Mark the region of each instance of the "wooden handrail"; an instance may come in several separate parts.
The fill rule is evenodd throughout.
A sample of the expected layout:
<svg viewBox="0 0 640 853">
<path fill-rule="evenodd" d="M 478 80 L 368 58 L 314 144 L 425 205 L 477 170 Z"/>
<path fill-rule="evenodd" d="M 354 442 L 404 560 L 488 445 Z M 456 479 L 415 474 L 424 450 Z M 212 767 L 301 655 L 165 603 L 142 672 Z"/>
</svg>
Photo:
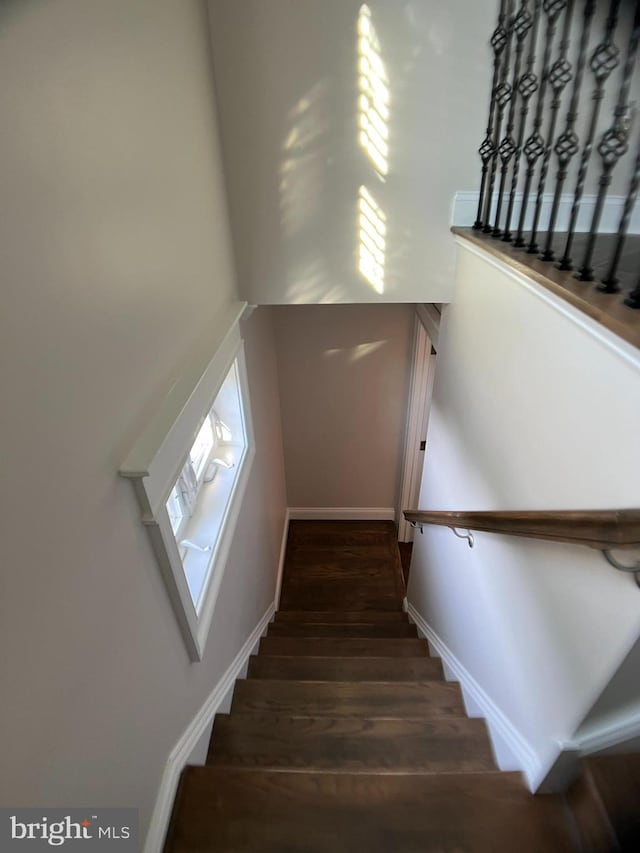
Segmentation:
<svg viewBox="0 0 640 853">
<path fill-rule="evenodd" d="M 640 547 L 640 509 L 622 509 L 618 510 L 575 510 L 509 511 L 482 511 L 460 512 L 409 510 L 403 512 L 406 521 L 418 524 L 429 524 L 531 538 L 583 545 L 600 550 Z"/>
</svg>

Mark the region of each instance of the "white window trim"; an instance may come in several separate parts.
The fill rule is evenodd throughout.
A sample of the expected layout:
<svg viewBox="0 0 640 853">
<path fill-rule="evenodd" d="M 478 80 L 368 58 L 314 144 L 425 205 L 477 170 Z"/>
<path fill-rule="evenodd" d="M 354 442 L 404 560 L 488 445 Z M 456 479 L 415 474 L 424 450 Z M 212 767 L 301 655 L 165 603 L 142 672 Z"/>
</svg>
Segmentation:
<svg viewBox="0 0 640 853">
<path fill-rule="evenodd" d="M 195 360 L 173 386 L 156 415 L 149 423 L 119 472 L 121 476 L 132 480 L 142 513 L 142 522 L 146 527 L 191 659 L 195 662 L 202 659 L 243 498 L 255 454 L 255 445 L 250 406 L 244 349 L 238 323 L 247 303 L 235 303 L 212 336 L 218 343 L 213 357 L 203 370 Z M 238 364 L 239 392 L 242 404 L 246 439 L 246 449 L 228 501 L 198 613 L 191 597 L 184 572 L 181 557 L 166 507 L 167 499 L 182 469 L 194 440 L 218 393 L 234 361 Z"/>
</svg>

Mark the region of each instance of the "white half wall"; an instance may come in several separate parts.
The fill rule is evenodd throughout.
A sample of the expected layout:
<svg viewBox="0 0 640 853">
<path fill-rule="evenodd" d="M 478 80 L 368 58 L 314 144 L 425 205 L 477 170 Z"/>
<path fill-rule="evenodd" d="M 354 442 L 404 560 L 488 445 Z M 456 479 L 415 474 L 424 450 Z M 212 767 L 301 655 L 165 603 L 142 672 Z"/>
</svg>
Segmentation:
<svg viewBox="0 0 640 853">
<path fill-rule="evenodd" d="M 486 255 L 463 244 L 460 248 L 454 300 L 443 312 L 420 507 L 433 510 L 472 510 L 616 508 L 640 506 L 640 449 L 635 438 L 640 411 L 640 361 L 638 352 L 561 301 Z M 408 591 L 408 602 L 520 739 L 530 782 L 535 787 L 559 752 L 561 740 L 568 742 L 640 634 L 640 592 L 631 576 L 614 571 L 596 550 L 476 532 L 473 551 L 446 528 L 424 526 L 424 535 L 416 535 Z"/>
<path fill-rule="evenodd" d="M 0 315 L 0 361 L 3 509 L 0 518 L 2 553 L 0 609 L 0 740 L 0 802 L 6 806 L 129 806 L 138 808 L 144 838 L 168 754 L 273 601 L 286 506 L 275 355 L 268 308 L 257 310 L 245 324 L 245 341 L 257 450 L 202 664 L 190 664 L 131 486 L 116 473 L 140 431 L 174 382 L 193 347 L 208 351 L 210 327 L 237 297 L 219 150 L 206 5 L 198 0 L 114 0 L 92 3 L 81 0 L 0 3 L 0 111 L 0 184 L 6 204 L 0 234 L 3 300 Z"/>
<path fill-rule="evenodd" d="M 401 471 L 413 330 L 413 305 L 337 305 L 274 307 L 288 500 L 290 508 L 317 508 L 343 510 L 350 508 L 367 511 L 382 509 L 386 512 L 397 505 Z"/>
</svg>

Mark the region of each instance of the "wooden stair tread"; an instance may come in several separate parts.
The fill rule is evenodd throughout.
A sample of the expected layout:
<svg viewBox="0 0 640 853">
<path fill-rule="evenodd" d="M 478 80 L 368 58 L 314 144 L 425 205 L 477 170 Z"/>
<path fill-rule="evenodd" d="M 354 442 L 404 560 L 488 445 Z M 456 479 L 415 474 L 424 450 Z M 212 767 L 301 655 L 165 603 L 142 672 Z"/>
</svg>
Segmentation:
<svg viewBox="0 0 640 853">
<path fill-rule="evenodd" d="M 422 853 L 429 851 L 471 851 L 475 853 L 547 853 L 563 853 L 575 850 L 565 820 L 565 808 L 560 797 L 532 797 L 523 787 L 519 774 L 503 773 L 425 775 L 321 774 L 241 770 L 208 766 L 188 768 L 183 775 L 166 847 L 167 853 L 232 853 L 334 853 L 362 851 L 369 853 Z"/>
<path fill-rule="evenodd" d="M 408 623 L 399 622 L 395 623 L 328 623 L 324 624 L 309 621 L 301 624 L 289 623 L 273 623 L 269 625 L 268 636 L 321 638 L 326 637 L 393 638 L 409 638 L 418 636 L 416 626 Z"/>
<path fill-rule="evenodd" d="M 447 718 L 431 720 L 410 720 L 340 717 L 317 717 L 295 718 L 263 713 L 247 715 L 219 715 L 215 721 L 208 760 L 209 764 L 295 769 L 306 771 L 337 770 L 345 772 L 475 772 L 496 770 L 484 721 L 465 718 Z"/>
<path fill-rule="evenodd" d="M 359 611 L 343 611 L 285 610 L 279 609 L 275 615 L 274 624 L 283 623 L 310 622 L 326 624 L 334 622 L 345 623 L 371 623 L 408 622 L 408 615 L 400 610 L 390 611 L 363 610 Z"/>
<path fill-rule="evenodd" d="M 401 610 L 404 592 L 395 528 L 392 522 L 290 522 L 279 611 L 260 645 L 259 654 L 250 658 L 247 679 L 236 681 L 230 714 L 215 717 L 207 766 L 187 768 L 182 776 L 164 853 L 305 853 L 437 853 L 545 853 L 575 850 L 564 801 L 561 797 L 531 797 L 518 774 L 496 772 L 485 722 L 466 718 L 459 684 L 444 682 L 441 660 L 430 658 L 428 646 Z"/>
<path fill-rule="evenodd" d="M 442 679 L 442 665 L 440 659 L 427 657 L 373 657 L 305 656 L 264 655 L 251 657 L 248 669 L 248 678 L 298 679 L 320 681 L 388 681 L 435 680 Z"/>
<path fill-rule="evenodd" d="M 316 715 L 378 717 L 411 717 L 424 719 L 433 716 L 465 716 L 459 685 L 433 681 L 417 682 L 329 682 L 249 679 L 237 681 L 232 702 L 232 712 L 255 712 L 268 711 L 289 715 L 312 716 Z"/>
<path fill-rule="evenodd" d="M 389 639 L 385 638 L 316 638 L 267 636 L 260 641 L 259 655 L 289 655 L 336 656 L 395 657 L 415 657 L 428 656 L 428 646 L 425 640 L 414 638 Z"/>
</svg>

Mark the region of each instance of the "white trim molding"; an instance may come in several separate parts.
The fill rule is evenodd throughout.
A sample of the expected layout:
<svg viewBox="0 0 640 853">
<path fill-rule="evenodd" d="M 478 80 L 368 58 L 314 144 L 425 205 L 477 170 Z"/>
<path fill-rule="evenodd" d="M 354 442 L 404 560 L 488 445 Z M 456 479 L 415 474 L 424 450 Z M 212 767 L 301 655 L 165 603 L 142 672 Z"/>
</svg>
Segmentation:
<svg viewBox="0 0 640 853">
<path fill-rule="evenodd" d="M 531 790 L 535 790 L 535 785 L 540 775 L 540 760 L 533 748 L 486 692 L 409 601 L 407 609 L 409 617 L 427 640 L 435 655 L 441 658 L 448 678 L 459 681 L 463 694 L 466 706 L 469 710 L 478 708 L 477 716 L 482 716 L 486 720 L 497 762 L 501 770 L 518 770 L 522 771 Z"/>
<path fill-rule="evenodd" d="M 140 505 L 141 519 L 146 528 L 191 660 L 196 663 L 202 659 L 232 539 L 255 454 L 255 447 L 244 349 L 239 320 L 245 310 L 245 303 L 235 303 L 212 338 L 215 342 L 212 358 L 203 367 L 200 354 L 193 358 L 147 425 L 119 472 L 121 476 L 131 480 Z M 232 371 L 236 381 L 238 419 L 242 425 L 242 443 L 237 444 L 235 463 L 226 467 L 234 469 L 222 491 L 217 484 L 205 487 L 216 491 L 209 493 L 208 514 L 200 519 L 201 533 L 206 537 L 199 551 L 207 552 L 203 565 L 197 565 L 190 579 L 198 578 L 200 586 L 196 595 L 190 586 L 185 568 L 190 560 L 182 555 L 167 509 L 167 500 L 178 484 L 191 448 L 221 389 Z"/>
<path fill-rule="evenodd" d="M 636 743 L 640 738 L 640 708 L 636 706 L 624 710 L 620 713 L 610 715 L 604 720 L 580 729 L 571 739 L 554 742 L 555 747 L 549 760 L 545 763 L 537 781 L 536 789 L 542 793 L 564 791 L 580 772 L 580 760 L 589 755 L 621 746 L 629 742 Z"/>
<path fill-rule="evenodd" d="M 612 715 L 599 724 L 584 728 L 583 732 L 579 731 L 569 743 L 562 743 L 562 749 L 576 751 L 582 756 L 588 755 L 606 749 L 613 747 L 632 739 L 640 738 L 640 710 L 637 706 L 627 709 L 620 714 Z"/>
<path fill-rule="evenodd" d="M 143 853 L 161 853 L 173 807 L 180 776 L 191 755 L 206 732 L 229 693 L 233 688 L 236 680 L 243 675 L 250 657 L 254 652 L 275 612 L 275 604 L 272 603 L 245 642 L 227 669 L 170 752 L 160 783 L 155 805 L 143 849 Z"/>
<path fill-rule="evenodd" d="M 477 191 L 465 191 L 455 193 L 452 209 L 451 225 L 465 227 L 473 226 L 476 219 L 479 196 Z M 616 233 L 623 213 L 626 196 L 608 195 L 605 201 L 599 227 L 599 233 Z M 577 232 L 589 232 L 597 197 L 598 196 L 585 194 L 581 201 L 576 227 Z M 556 228 L 557 233 L 568 229 L 573 199 L 573 194 L 563 194 L 560 198 Z M 541 216 L 541 222 L 548 222 L 554 198 L 553 194 L 546 193 L 543 197 Z M 640 205 L 636 204 L 633 210 L 629 225 L 629 234 L 640 234 Z M 528 232 L 532 226 L 535 197 L 529 205 L 523 229 Z M 512 222 L 518 222 L 522 201 L 522 193 L 516 193 Z M 496 207 L 497 193 L 492 200 L 492 210 Z"/>
<path fill-rule="evenodd" d="M 438 350 L 441 314 L 433 304 L 417 304 L 415 307 L 416 313 L 430 339 L 434 349 Z"/>
<path fill-rule="evenodd" d="M 287 507 L 285 514 L 279 557 L 276 585 L 275 600 L 275 610 L 278 610 L 280 605 L 280 599 L 286 553 L 286 547 L 287 543 L 290 517 L 290 509 Z"/>
<path fill-rule="evenodd" d="M 374 521 L 396 520 L 396 513 L 394 507 L 290 507 L 288 511 L 290 520 L 333 520 L 356 521 Z"/>
</svg>

